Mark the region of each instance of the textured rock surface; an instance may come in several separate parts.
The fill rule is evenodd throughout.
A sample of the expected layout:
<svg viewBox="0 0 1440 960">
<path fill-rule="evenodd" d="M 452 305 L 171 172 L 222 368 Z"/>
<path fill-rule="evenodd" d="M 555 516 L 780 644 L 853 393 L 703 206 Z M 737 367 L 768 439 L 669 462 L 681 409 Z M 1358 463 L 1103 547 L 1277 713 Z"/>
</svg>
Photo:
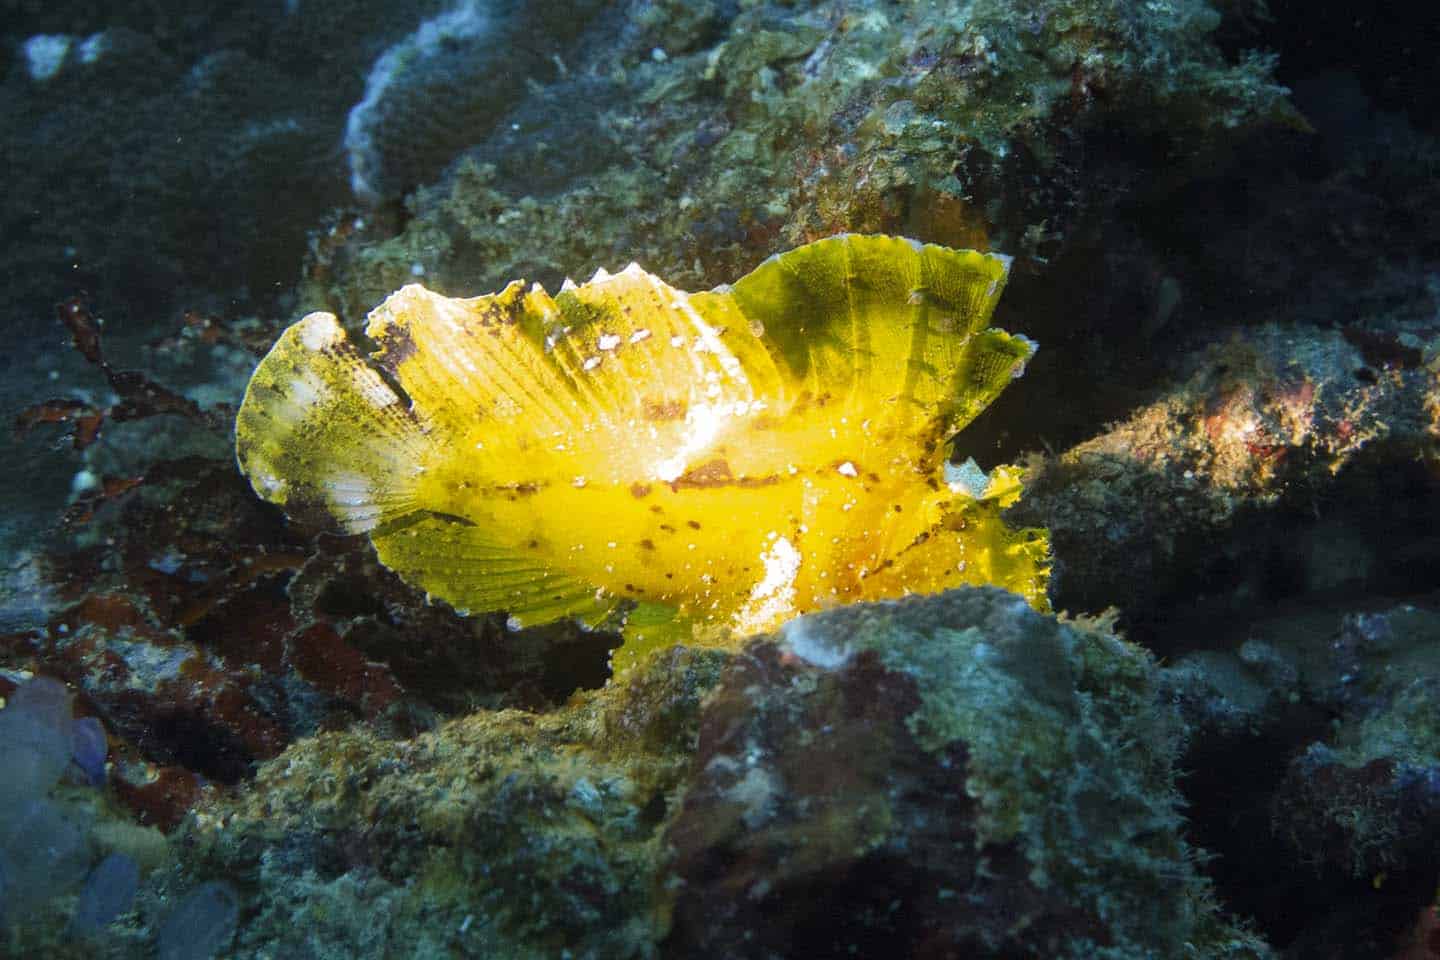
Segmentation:
<svg viewBox="0 0 1440 960">
<path fill-rule="evenodd" d="M 187 309 L 231 309 L 237 288 L 262 303 L 293 281 L 295 259 L 314 220 L 346 196 L 336 150 L 349 104 L 359 99 L 373 45 L 405 32 L 433 3 L 394 5 L 348 0 L 342 3 L 273 5 L 273 10 L 204 3 L 168 11 L 165 4 L 119 5 L 60 4 L 7 17 L 4 32 L 15 44 L 41 32 L 68 39 L 68 51 L 52 76 L 42 79 L 15 62 L 0 89 L 0 111 L 20 134 L 6 137 L 0 155 L 11 174 L 0 217 L 7 238 L 6 265 L 15 281 L 6 286 L 4 306 L 32 331 L 48 320 L 51 303 L 84 289 L 102 301 L 112 318 L 134 332 Z"/>
<path fill-rule="evenodd" d="M 566 72 L 572 46 L 588 32 L 607 34 L 620 5 L 601 0 L 563 3 L 514 2 L 510 0 L 461 0 L 428 19 L 379 55 L 367 73 L 365 93 L 347 114 L 345 141 L 352 189 L 359 200 L 370 205 L 396 201 L 419 186 L 435 179 L 458 152 L 486 138 L 495 126 L 527 93 L 528 86 L 551 81 Z"/>
<path fill-rule="evenodd" d="M 260 909 L 239 936 L 232 956 L 327 955 L 488 956 L 547 957 L 565 948 L 573 957 L 651 957 L 664 926 L 661 825 L 690 764 L 702 693 L 714 683 L 719 654 L 675 651 L 625 687 L 613 686 L 552 715 L 480 711 L 410 740 L 386 741 L 360 730 L 304 740 L 261 769 L 251 786 L 200 810 L 183 832 L 187 863 L 167 881 L 184 884 L 189 873 L 225 875 L 259 894 Z"/>
<path fill-rule="evenodd" d="M 1156 705 L 1153 661 L 1099 627 L 1065 625 L 1035 613 L 1009 593 L 983 588 L 883 604 L 859 605 L 796 619 L 773 637 L 757 639 L 730 664 L 702 714 L 695 776 L 668 831 L 681 884 L 668 946 L 678 956 L 717 955 L 752 957 L 873 955 L 1007 957 L 1179 955 L 1185 943 L 1207 956 L 1258 956 L 1264 949 L 1219 917 L 1182 836 L 1172 762 L 1180 731 L 1175 713 Z"/>
<path fill-rule="evenodd" d="M 683 288 L 703 288 L 748 270 L 774 250 L 842 230 L 899 233 L 957 246 L 991 246 L 1025 258 L 1053 256 L 1070 242 L 1069 230 L 1107 209 L 1122 182 L 1128 189 L 1150 179 L 1143 161 L 1098 148 L 1115 130 L 1168 141 L 1174 151 L 1202 153 L 1291 113 L 1264 57 L 1228 64 L 1210 41 L 1219 16 L 1203 2 L 1180 2 L 1145 9 L 1121 2 L 1058 2 L 1017 10 L 1008 3 L 986 0 L 915 5 L 629 3 L 582 47 L 562 74 L 530 88 L 439 184 L 413 198 L 414 219 L 398 239 L 361 254 L 338 279 L 311 286 L 306 299 L 354 318 L 400 283 L 417 263 L 447 292 L 476 292 L 523 274 L 547 283 L 635 259 Z M 429 116 L 467 110 L 466 99 L 434 98 L 425 105 Z M 424 136 L 422 120 L 409 118 L 406 126 Z"/>
<path fill-rule="evenodd" d="M 1410 553 L 1364 546 L 1383 529 L 1392 529 L 1417 552 L 1431 549 L 1440 531 L 1429 505 L 1427 475 L 1440 455 L 1440 340 L 1427 322 L 1408 332 L 1266 327 L 1249 330 L 1187 358 L 1190 375 L 1124 421 L 1056 457 L 1038 462 L 1027 497 L 1014 511 L 1021 520 L 1051 529 L 1056 561 L 1054 602 L 1061 609 L 1092 610 L 1118 605 L 1151 643 L 1182 646 L 1186 641 L 1168 621 L 1164 638 L 1150 632 L 1158 620 L 1174 621 L 1177 611 L 1197 619 L 1241 612 L 1268 598 L 1369 585 L 1395 591 L 1424 589 L 1429 581 Z M 1313 509 L 1318 501 L 1371 498 L 1375 507 L 1365 514 Z"/>
<path fill-rule="evenodd" d="M 1264 947 L 1221 916 L 1182 836 L 1172 762 L 1181 731 L 1172 708 L 1157 705 L 1154 663 L 1100 626 L 1063 625 L 996 589 L 842 609 L 801 620 L 736 655 L 674 651 L 634 677 L 547 715 L 481 711 L 410 739 L 383 740 L 358 730 L 299 741 L 231 797 L 216 796 L 176 835 L 187 855 L 146 895 L 223 874 L 261 906 L 235 942 L 236 957 L 279 952 L 378 952 L 403 942 L 423 956 L 449 952 L 544 956 L 562 943 L 575 956 L 840 956 L 898 945 L 908 955 L 1141 957 L 1172 953 L 1188 940 L 1206 956 L 1261 956 Z"/>
<path fill-rule="evenodd" d="M 1433 705 L 1440 672 L 1436 643 L 1440 620 L 1432 607 L 1401 605 L 1361 611 L 1314 606 L 1293 608 L 1243 625 L 1241 637 L 1215 636 L 1217 650 L 1188 654 L 1163 671 L 1161 684 L 1180 706 L 1190 733 L 1182 764 L 1195 773 L 1183 782 L 1197 842 L 1217 855 L 1214 872 L 1236 908 L 1251 916 L 1292 956 L 1380 956 L 1403 938 L 1402 932 L 1434 894 L 1434 860 L 1440 853 L 1440 761 Z M 1296 863 L 1294 871 L 1275 872 L 1275 863 Z M 1294 911 L 1297 901 L 1312 904 L 1310 911 Z"/>
</svg>

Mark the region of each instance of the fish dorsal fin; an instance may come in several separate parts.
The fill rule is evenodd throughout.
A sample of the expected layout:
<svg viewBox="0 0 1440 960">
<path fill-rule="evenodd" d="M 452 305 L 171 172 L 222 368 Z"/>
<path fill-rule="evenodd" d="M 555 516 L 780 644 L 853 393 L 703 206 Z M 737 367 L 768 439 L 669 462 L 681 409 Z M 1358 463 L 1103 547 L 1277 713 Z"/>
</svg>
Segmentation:
<svg viewBox="0 0 1440 960">
<path fill-rule="evenodd" d="M 1033 343 L 986 327 L 1008 276 L 1009 258 L 967 250 L 955 250 L 897 237 L 844 235 L 812 243 L 770 259 L 728 289 L 710 296 L 727 298 L 763 335 L 764 343 L 797 392 L 838 395 L 842 408 L 866 416 L 898 433 L 927 441 L 945 438 L 962 428 L 990 403 L 1034 350 Z"/>
<path fill-rule="evenodd" d="M 415 286 L 405 287 L 372 313 L 367 333 L 381 347 L 375 358 L 447 442 L 476 452 L 472 460 L 489 483 L 530 485 L 581 480 L 620 483 L 668 481 L 683 473 L 691 453 L 707 445 L 731 418 L 758 413 L 779 388 L 779 375 L 771 358 L 749 331 L 711 324 L 690 306 L 690 295 L 670 287 L 633 264 L 617 274 L 601 273 L 584 286 L 569 286 L 553 298 L 538 286 L 526 291 L 518 281 L 497 294 L 456 301 Z"/>
<path fill-rule="evenodd" d="M 554 366 L 582 393 L 592 414 L 591 442 L 579 444 L 581 450 L 594 451 L 605 466 L 595 471 L 602 476 L 646 482 L 671 482 L 728 435 L 738 432 L 769 410 L 783 390 L 779 372 L 746 324 L 736 325 L 702 316 L 692 305 L 692 295 L 669 286 L 633 263 L 620 273 L 604 276 L 555 298 L 561 325 L 552 342 Z"/>
</svg>

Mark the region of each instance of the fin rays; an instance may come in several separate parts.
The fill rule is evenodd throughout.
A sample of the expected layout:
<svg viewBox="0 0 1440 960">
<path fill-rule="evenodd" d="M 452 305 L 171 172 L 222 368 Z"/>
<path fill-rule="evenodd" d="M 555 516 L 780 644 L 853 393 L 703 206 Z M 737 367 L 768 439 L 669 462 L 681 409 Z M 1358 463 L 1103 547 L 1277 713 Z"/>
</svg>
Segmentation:
<svg viewBox="0 0 1440 960">
<path fill-rule="evenodd" d="M 1003 384 L 990 373 L 989 364 L 1016 365 L 1034 346 L 993 330 L 990 340 L 979 339 L 1003 288 L 1008 271 L 1007 258 L 920 244 L 902 238 L 845 236 L 819 241 L 772 258 L 732 286 L 733 298 L 745 315 L 763 323 L 766 346 L 793 380 L 813 392 L 838 391 L 851 406 L 888 411 L 888 428 L 903 435 L 942 439 L 961 428 L 998 393 Z M 988 365 L 977 385 L 967 367 L 972 364 Z M 916 417 L 917 406 L 932 415 Z"/>
<path fill-rule="evenodd" d="M 430 515 L 399 530 L 378 532 L 373 537 L 380 560 L 404 579 L 421 584 L 426 590 L 462 610 L 511 612 L 515 626 L 528 626 L 571 615 L 593 626 L 611 615 L 619 602 L 542 562 L 520 557 L 513 548 L 494 542 L 492 532 Z"/>
</svg>

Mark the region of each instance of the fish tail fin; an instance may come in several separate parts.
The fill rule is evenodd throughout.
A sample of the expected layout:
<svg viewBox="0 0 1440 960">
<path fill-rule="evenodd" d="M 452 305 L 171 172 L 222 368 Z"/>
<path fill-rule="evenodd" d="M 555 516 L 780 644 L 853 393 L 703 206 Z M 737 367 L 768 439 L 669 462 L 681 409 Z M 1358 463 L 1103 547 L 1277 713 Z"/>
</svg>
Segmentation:
<svg viewBox="0 0 1440 960">
<path fill-rule="evenodd" d="M 416 511 L 416 481 L 423 474 L 433 446 L 425 429 L 403 397 L 372 368 L 331 313 L 311 313 L 287 329 L 255 370 L 237 415 L 235 431 L 238 464 L 260 497 L 282 506 L 291 517 L 328 517 L 349 533 L 362 533 Z"/>
</svg>

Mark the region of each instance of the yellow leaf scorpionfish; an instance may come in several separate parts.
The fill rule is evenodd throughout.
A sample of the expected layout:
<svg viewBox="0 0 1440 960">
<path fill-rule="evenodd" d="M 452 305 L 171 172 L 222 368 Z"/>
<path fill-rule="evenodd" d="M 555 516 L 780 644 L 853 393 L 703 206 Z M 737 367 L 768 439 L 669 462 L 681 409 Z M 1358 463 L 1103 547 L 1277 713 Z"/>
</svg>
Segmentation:
<svg viewBox="0 0 1440 960">
<path fill-rule="evenodd" d="M 770 259 L 732 285 L 691 295 L 634 266 L 550 293 L 516 280 L 495 294 L 455 300 L 409 284 L 371 312 L 366 332 L 377 348 L 367 356 L 328 313 L 311 313 L 285 331 L 254 373 L 235 424 L 238 461 L 258 493 L 295 516 L 318 514 L 349 532 L 369 534 L 381 561 L 408 582 L 464 611 L 505 611 L 516 628 L 571 616 L 588 625 L 624 625 L 618 669 L 648 650 L 704 633 L 744 636 L 821 607 L 980 583 L 1004 586 L 1044 609 L 1049 547 L 1043 530 L 1009 528 L 999 513 L 1020 495 L 1018 470 L 948 464 L 948 442 L 1020 374 L 1036 348 L 1032 340 L 987 326 L 1008 275 L 1008 258 L 883 236 L 844 235 L 815 242 Z"/>
</svg>

